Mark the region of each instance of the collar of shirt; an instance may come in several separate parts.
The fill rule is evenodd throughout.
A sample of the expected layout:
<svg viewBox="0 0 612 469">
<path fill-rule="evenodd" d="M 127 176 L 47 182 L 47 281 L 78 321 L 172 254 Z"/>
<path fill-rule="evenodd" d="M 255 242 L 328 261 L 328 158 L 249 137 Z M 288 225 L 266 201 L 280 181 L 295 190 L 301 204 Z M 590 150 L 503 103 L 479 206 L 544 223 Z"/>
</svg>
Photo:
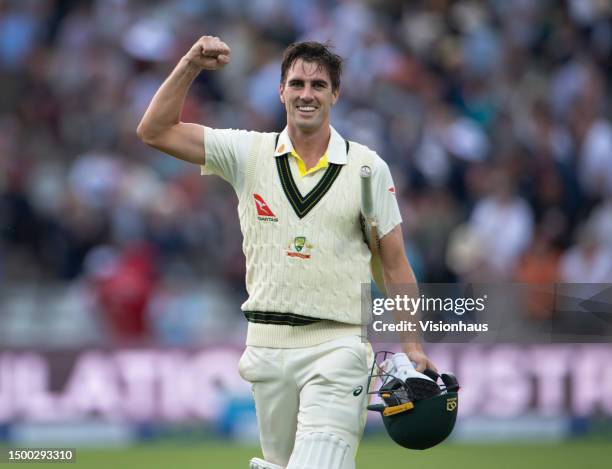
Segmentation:
<svg viewBox="0 0 612 469">
<path fill-rule="evenodd" d="M 274 156 L 277 157 L 289 153 L 297 159 L 298 167 L 301 175 L 303 176 L 324 168 L 328 167 L 328 163 L 339 164 L 347 164 L 347 159 L 346 146 L 345 141 L 331 125 L 330 128 L 331 133 L 329 143 L 326 151 L 315 166 L 306 171 L 304 163 L 297 153 L 294 149 L 286 127 L 280 134 Z"/>
<path fill-rule="evenodd" d="M 293 149 L 290 154 L 296 159 L 297 164 L 299 173 L 301 177 L 311 174 L 321 169 L 326 169 L 329 165 L 329 161 L 327 152 L 318 160 L 317 164 L 312 167 L 308 169 L 307 168 L 305 163 L 299 155 Z"/>
</svg>

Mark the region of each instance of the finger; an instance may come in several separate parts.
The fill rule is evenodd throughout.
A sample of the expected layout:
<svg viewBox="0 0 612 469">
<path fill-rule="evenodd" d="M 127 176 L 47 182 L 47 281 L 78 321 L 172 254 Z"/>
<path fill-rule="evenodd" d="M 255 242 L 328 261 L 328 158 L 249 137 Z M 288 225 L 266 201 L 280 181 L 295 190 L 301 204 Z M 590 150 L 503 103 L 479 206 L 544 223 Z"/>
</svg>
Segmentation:
<svg viewBox="0 0 612 469">
<path fill-rule="evenodd" d="M 223 54 L 217 56 L 217 60 L 220 64 L 224 65 L 229 63 L 230 61 L 230 59 L 228 55 Z"/>
<path fill-rule="evenodd" d="M 220 41 L 216 44 L 215 43 L 215 48 L 218 52 L 219 50 L 219 54 L 229 55 L 231 51 L 231 49 L 224 43 Z"/>
<path fill-rule="evenodd" d="M 225 51 L 229 52 L 229 47 L 225 42 L 221 41 L 218 37 L 214 37 L 207 41 L 205 41 L 207 48 L 220 50 L 221 51 Z"/>
<path fill-rule="evenodd" d="M 201 51 L 202 56 L 207 57 L 216 57 L 222 53 L 222 51 L 215 47 L 209 46 L 204 46 Z"/>
<path fill-rule="evenodd" d="M 426 368 L 427 362 L 424 360 L 418 360 L 416 363 L 416 368 L 415 366 L 416 371 L 421 372 L 423 372 Z"/>
<path fill-rule="evenodd" d="M 216 58 L 220 56 L 220 55 L 224 55 L 229 56 L 230 52 L 229 53 L 229 49 L 220 47 L 206 47 L 208 48 L 203 48 L 201 52 L 201 55 L 205 57 L 212 57 Z"/>
<path fill-rule="evenodd" d="M 202 68 L 209 70 L 215 70 L 219 68 L 220 64 L 217 59 L 218 58 L 210 57 L 201 57 L 198 62 Z"/>
</svg>

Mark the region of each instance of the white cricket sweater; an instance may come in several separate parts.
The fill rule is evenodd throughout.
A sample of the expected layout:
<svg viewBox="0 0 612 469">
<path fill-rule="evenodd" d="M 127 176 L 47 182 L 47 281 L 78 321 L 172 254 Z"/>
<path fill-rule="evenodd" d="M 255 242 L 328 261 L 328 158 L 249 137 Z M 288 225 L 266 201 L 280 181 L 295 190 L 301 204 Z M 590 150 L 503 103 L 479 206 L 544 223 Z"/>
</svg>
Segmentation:
<svg viewBox="0 0 612 469">
<path fill-rule="evenodd" d="M 365 164 L 373 166 L 376 154 L 363 145 L 351 141 L 346 165 L 331 165 L 317 186 L 306 196 L 300 196 L 297 187 L 293 188 L 287 157 L 274 157 L 276 134 L 259 134 L 254 138 L 247 164 L 244 189 L 239 199 L 238 211 L 244 240 L 243 247 L 246 259 L 246 283 L 249 296 L 242 309 L 260 319 L 273 318 L 282 320 L 297 315 L 322 320 L 312 324 L 296 326 L 250 322 L 246 345 L 274 347 L 297 347 L 313 345 L 342 336 L 360 334 L 362 321 L 361 300 L 361 287 L 370 283 L 370 252 L 363 240 L 360 222 L 360 167 Z M 270 316 L 256 313 L 278 313 Z M 279 165 L 284 176 L 279 175 Z"/>
</svg>

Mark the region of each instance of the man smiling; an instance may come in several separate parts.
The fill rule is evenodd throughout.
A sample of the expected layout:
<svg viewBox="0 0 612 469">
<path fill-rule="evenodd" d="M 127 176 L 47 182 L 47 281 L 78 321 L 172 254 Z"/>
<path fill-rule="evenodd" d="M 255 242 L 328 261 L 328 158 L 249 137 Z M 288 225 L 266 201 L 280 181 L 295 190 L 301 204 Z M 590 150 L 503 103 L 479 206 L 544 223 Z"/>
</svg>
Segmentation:
<svg viewBox="0 0 612 469">
<path fill-rule="evenodd" d="M 246 282 L 249 297 L 241 307 L 249 323 L 245 350 L 238 367 L 243 378 L 252 383 L 264 459 L 255 458 L 250 461 L 250 469 L 354 469 L 354 458 L 365 424 L 367 393 L 363 392 L 372 358 L 371 347 L 361 339 L 361 285 L 370 282 L 370 252 L 362 234 L 359 169 L 365 165 L 371 167 L 374 205 L 380 237 L 380 253 L 386 281 L 391 284 L 416 283 L 405 255 L 400 216 L 390 171 L 382 159 L 365 146 L 344 140 L 330 125 L 330 110 L 339 98 L 342 59 L 322 44 L 314 42 L 293 43 L 284 51 L 278 95 L 286 110 L 287 126 L 280 134 L 211 128 L 179 121 L 183 102 L 191 83 L 202 70 L 216 70 L 230 63 L 230 48 L 217 37 L 204 36 L 196 42 L 156 93 L 139 126 L 138 135 L 146 144 L 201 167 L 202 174 L 215 174 L 227 180 L 236 191 L 247 271 Z M 420 371 L 434 367 L 417 342 L 404 344 L 405 351 Z"/>
</svg>

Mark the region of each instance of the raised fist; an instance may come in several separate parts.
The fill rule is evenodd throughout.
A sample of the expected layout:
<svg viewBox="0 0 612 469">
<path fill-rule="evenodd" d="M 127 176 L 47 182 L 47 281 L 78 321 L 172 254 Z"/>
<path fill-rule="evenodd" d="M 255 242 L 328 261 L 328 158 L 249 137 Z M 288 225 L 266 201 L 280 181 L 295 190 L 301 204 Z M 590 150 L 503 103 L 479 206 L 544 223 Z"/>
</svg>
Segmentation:
<svg viewBox="0 0 612 469">
<path fill-rule="evenodd" d="M 221 68 L 229 63 L 231 50 L 227 45 L 217 37 L 209 36 L 203 36 L 194 44 L 185 57 L 193 64 L 197 66 L 201 69 L 210 70 L 216 70 Z"/>
</svg>

